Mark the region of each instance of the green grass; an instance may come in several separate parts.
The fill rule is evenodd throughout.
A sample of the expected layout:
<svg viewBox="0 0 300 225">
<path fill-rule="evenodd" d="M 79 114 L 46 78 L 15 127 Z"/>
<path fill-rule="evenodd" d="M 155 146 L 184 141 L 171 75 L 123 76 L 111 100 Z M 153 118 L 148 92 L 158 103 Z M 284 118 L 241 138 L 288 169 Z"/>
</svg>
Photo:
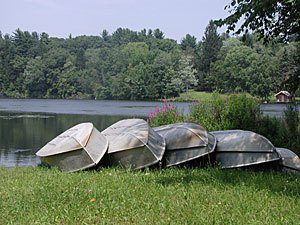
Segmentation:
<svg viewBox="0 0 300 225">
<path fill-rule="evenodd" d="M 197 169 L 169 169 L 139 172 L 130 172 L 119 169 L 104 169 L 100 171 L 90 171 L 74 173 L 62 173 L 57 170 L 37 167 L 28 168 L 0 169 L 0 207 L 1 211 L 0 224 L 119 224 L 300 224 L 300 177 L 296 175 L 285 174 L 277 172 L 259 172 L 235 170 L 222 170 L 213 168 Z"/>
<path fill-rule="evenodd" d="M 190 90 L 188 95 L 188 99 L 186 99 L 186 93 L 181 93 L 180 96 L 173 99 L 171 100 L 178 101 L 194 101 L 205 102 L 210 101 L 213 97 L 213 92 L 200 92 L 192 90 Z M 219 94 L 222 98 L 224 98 L 230 94 Z M 250 94 L 247 94 L 245 95 L 250 96 Z"/>
<path fill-rule="evenodd" d="M 201 102 L 205 101 L 209 101 L 212 97 L 212 93 L 206 92 L 199 92 L 192 90 L 191 89 L 188 93 L 188 99 L 186 99 L 186 93 L 181 93 L 180 96 L 175 98 L 175 101 L 201 101 Z"/>
<path fill-rule="evenodd" d="M 188 100 L 186 97 L 186 93 L 180 93 L 180 96 L 173 99 L 170 99 L 170 101 L 177 101 L 181 102 L 190 101 L 198 101 L 203 102 L 210 101 L 212 98 L 213 93 L 211 92 L 200 92 L 192 90 L 190 90 L 188 96 Z M 276 103 L 276 101 L 273 93 L 269 97 L 269 103 Z M 295 97 L 295 101 L 298 102 L 300 102 L 300 97 Z M 230 94 L 220 94 L 220 96 L 225 97 L 229 95 Z M 252 96 L 251 95 L 247 93 L 248 96 Z"/>
</svg>

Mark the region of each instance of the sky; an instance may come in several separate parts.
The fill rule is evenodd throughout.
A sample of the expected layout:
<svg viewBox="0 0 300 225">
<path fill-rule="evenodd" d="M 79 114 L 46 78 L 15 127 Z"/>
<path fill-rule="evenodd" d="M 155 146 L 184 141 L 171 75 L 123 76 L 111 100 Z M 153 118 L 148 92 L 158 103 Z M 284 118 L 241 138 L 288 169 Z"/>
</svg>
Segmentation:
<svg viewBox="0 0 300 225">
<path fill-rule="evenodd" d="M 72 36 L 87 35 L 99 35 L 104 28 L 111 33 L 120 27 L 127 28 L 138 32 L 144 28 L 149 29 L 154 29 L 158 28 L 164 32 L 166 38 L 170 38 L 179 41 L 187 34 L 194 35 L 200 41 L 205 29 L 210 19 L 215 19 L 224 18 L 228 13 L 223 9 L 231 0 L 0 0 L 1 4 L 0 23 L 0 31 L 4 34 L 6 33 L 11 34 L 18 28 L 24 31 L 35 31 L 39 33 L 46 32 L 52 37 L 60 37 L 64 38 L 72 34 Z M 221 28 L 218 32 L 224 32 L 226 28 Z"/>
</svg>

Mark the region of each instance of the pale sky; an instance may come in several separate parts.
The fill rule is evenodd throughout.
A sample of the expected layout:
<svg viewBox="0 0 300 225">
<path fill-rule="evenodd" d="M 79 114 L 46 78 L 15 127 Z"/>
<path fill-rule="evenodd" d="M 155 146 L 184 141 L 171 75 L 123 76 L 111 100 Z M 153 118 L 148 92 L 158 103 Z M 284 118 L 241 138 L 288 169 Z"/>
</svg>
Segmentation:
<svg viewBox="0 0 300 225">
<path fill-rule="evenodd" d="M 224 18 L 227 14 L 224 8 L 231 0 L 0 0 L 1 5 L 0 14 L 0 29 L 4 35 L 6 33 L 11 34 L 18 28 L 24 31 L 35 31 L 39 33 L 45 32 L 54 37 L 63 37 L 83 35 L 99 35 L 104 28 L 111 33 L 120 27 L 124 28 L 128 28 L 135 31 L 139 31 L 144 28 L 149 29 L 159 28 L 165 33 L 165 37 L 180 41 L 188 33 L 195 36 L 200 40 L 210 19 L 215 19 Z M 223 27 L 219 32 L 226 31 Z"/>
</svg>

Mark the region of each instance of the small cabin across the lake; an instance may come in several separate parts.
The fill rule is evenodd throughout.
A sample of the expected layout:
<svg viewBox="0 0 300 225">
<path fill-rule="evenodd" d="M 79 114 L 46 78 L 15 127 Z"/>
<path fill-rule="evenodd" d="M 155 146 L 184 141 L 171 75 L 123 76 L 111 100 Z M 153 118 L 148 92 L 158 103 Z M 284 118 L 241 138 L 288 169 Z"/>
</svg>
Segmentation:
<svg viewBox="0 0 300 225">
<path fill-rule="evenodd" d="M 276 102 L 282 102 L 284 103 L 293 101 L 292 100 L 292 95 L 287 91 L 281 91 L 276 94 L 275 95 Z"/>
</svg>

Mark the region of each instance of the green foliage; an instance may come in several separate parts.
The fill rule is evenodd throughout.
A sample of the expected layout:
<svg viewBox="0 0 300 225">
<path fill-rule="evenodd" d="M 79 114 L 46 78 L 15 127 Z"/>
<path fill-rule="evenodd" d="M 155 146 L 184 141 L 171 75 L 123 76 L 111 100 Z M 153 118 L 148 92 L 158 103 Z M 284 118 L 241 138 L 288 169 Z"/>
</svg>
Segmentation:
<svg viewBox="0 0 300 225">
<path fill-rule="evenodd" d="M 300 87 L 300 42 L 295 42 L 283 47 L 279 50 L 277 54 L 277 58 L 279 66 L 279 70 L 278 73 L 282 80 L 283 87 L 292 94 L 295 94 L 296 92 Z"/>
<path fill-rule="evenodd" d="M 200 90 L 205 90 L 203 91 L 211 90 L 211 86 L 209 80 L 210 79 L 211 63 L 212 63 L 217 60 L 218 54 L 222 45 L 222 41 L 219 34 L 217 32 L 217 28 L 213 21 L 211 20 L 207 26 L 205 30 L 205 33 L 200 46 L 200 50 L 197 58 L 198 58 L 196 65 L 196 69 L 198 70 L 198 85 L 197 89 Z"/>
<path fill-rule="evenodd" d="M 297 224 L 299 220 L 300 200 L 299 176 L 274 172 L 259 172 L 236 170 L 222 170 L 209 168 L 205 169 L 167 169 L 160 171 L 145 171 L 131 172 L 115 169 L 103 169 L 99 171 L 89 171 L 73 173 L 63 173 L 53 169 L 34 167 L 26 168 L 0 168 L 0 205 L 1 211 L 0 224 L 83 224 L 210 224 Z"/>
<path fill-rule="evenodd" d="M 201 102 L 192 106 L 190 109 L 189 121 L 197 123 L 211 131 L 214 130 L 218 130 L 227 129 L 229 126 L 228 120 L 226 120 L 227 111 L 226 108 L 226 103 L 220 95 L 216 93 L 214 93 L 212 99 L 209 101 L 205 102 Z"/>
<path fill-rule="evenodd" d="M 185 89 L 186 95 L 186 99 L 188 99 L 188 94 L 189 88 L 197 85 L 197 81 L 196 76 L 197 71 L 194 69 L 192 64 L 191 63 L 191 57 L 186 55 L 182 56 L 179 62 L 180 64 L 180 69 L 178 74 L 178 78 L 174 78 L 173 81 L 176 85 L 177 86 L 181 87 L 180 91 Z"/>
<path fill-rule="evenodd" d="M 292 104 L 287 106 L 287 108 L 284 112 L 283 118 L 277 118 L 265 116 L 260 118 L 257 123 L 257 125 L 254 130 L 259 133 L 270 139 L 272 143 L 276 146 L 281 147 L 285 147 L 291 149 L 300 155 L 300 115 L 297 109 L 296 105 Z"/>
<path fill-rule="evenodd" d="M 181 41 L 180 45 L 182 49 L 183 50 L 189 53 L 194 54 L 196 50 L 197 44 L 197 42 L 196 37 L 192 36 L 189 34 L 187 34 Z"/>
<path fill-rule="evenodd" d="M 252 122 L 257 120 L 256 119 L 260 114 L 258 101 L 252 97 L 250 97 L 245 94 L 233 95 L 225 96 L 221 97 L 218 93 L 214 93 L 211 101 L 202 102 L 191 107 L 189 120 L 200 124 L 209 130 L 219 130 L 238 129 L 242 129 L 251 130 L 256 125 Z"/>
<path fill-rule="evenodd" d="M 174 100 L 178 102 L 182 102 L 186 101 L 190 102 L 204 102 L 211 101 L 214 96 L 215 96 L 214 92 L 201 92 L 193 90 L 190 90 L 189 93 L 188 99 L 186 100 L 186 95 L 185 93 L 181 93 L 180 96 L 177 97 L 171 100 Z M 225 94 L 219 94 L 221 98 L 225 97 L 227 95 Z"/>
<path fill-rule="evenodd" d="M 237 92 L 247 92 L 259 97 L 264 100 L 266 100 L 272 91 L 277 87 L 276 74 L 277 67 L 276 66 L 275 58 L 271 55 L 262 51 L 260 54 L 253 49 L 249 47 L 232 43 L 229 45 L 228 40 L 227 43 L 220 51 L 220 58 L 212 64 L 212 70 L 210 80 L 214 90 L 218 90 L 222 92 L 236 93 Z"/>
<path fill-rule="evenodd" d="M 295 105 L 288 105 L 283 118 L 279 118 L 266 116 L 261 113 L 258 100 L 250 96 L 243 94 L 239 94 L 224 96 L 214 93 L 211 99 L 206 101 L 201 102 L 192 106 L 190 110 L 190 115 L 186 120 L 197 123 L 201 125 L 210 131 L 219 130 L 241 129 L 248 130 L 261 134 L 267 138 L 277 147 L 283 147 L 291 149 L 300 155 L 300 116 Z"/>
<path fill-rule="evenodd" d="M 258 100 L 252 97 L 248 97 L 248 96 L 244 94 L 239 94 L 241 95 L 230 95 L 227 102 L 226 102 L 228 110 L 226 119 L 229 121 L 230 127 L 229 129 L 238 129 L 253 130 L 256 126 L 254 122 L 253 124 L 253 121 L 257 121 L 257 119 L 261 116 L 260 107 Z"/>
<path fill-rule="evenodd" d="M 164 33 L 160 30 L 158 28 L 153 31 L 153 36 L 158 39 L 163 39 L 164 37 Z"/>
<path fill-rule="evenodd" d="M 296 94 L 299 87 L 299 65 L 298 42 L 293 42 L 285 45 L 276 43 L 265 47 L 257 40 L 256 36 L 248 35 L 246 39 L 231 38 L 225 37 L 223 43 L 214 23 L 210 20 L 201 43 L 196 44 L 196 38 L 187 34 L 179 45 L 175 40 L 164 38 L 163 32 L 158 29 L 148 31 L 144 29 L 139 32 L 124 28 L 119 28 L 110 35 L 105 29 L 99 36 L 83 36 L 64 38 L 54 38 L 45 33 L 39 34 L 18 29 L 11 35 L 0 35 L 0 97 L 60 98 L 135 99 L 158 99 L 176 97 L 183 91 L 195 86 L 194 78 L 195 70 L 197 70 L 198 89 L 209 91 L 214 90 L 225 92 L 247 92 L 257 96 L 264 100 L 272 93 L 284 89 Z"/>
<path fill-rule="evenodd" d="M 290 147 L 290 148 L 298 150 L 298 155 L 300 155 L 300 115 L 296 104 L 290 104 L 292 105 L 288 105 L 287 108 L 284 113 L 284 118 L 283 122 L 285 126 L 286 132 L 287 133 L 285 142 L 282 143 L 284 143 Z"/>
<path fill-rule="evenodd" d="M 234 31 L 236 27 L 241 20 L 239 19 L 243 18 L 240 26 L 235 33 L 238 34 L 244 31 L 248 34 L 248 29 L 255 31 L 267 39 L 271 37 L 280 39 L 284 41 L 288 40 L 290 36 L 295 36 L 299 40 L 300 20 L 299 16 L 300 6 L 299 1 L 295 0 L 270 0 L 266 1 L 254 0 L 231 0 L 230 4 L 226 5 L 225 9 L 229 11 L 230 15 L 223 19 L 216 21 L 219 26 L 227 25 L 227 31 Z"/>
</svg>

